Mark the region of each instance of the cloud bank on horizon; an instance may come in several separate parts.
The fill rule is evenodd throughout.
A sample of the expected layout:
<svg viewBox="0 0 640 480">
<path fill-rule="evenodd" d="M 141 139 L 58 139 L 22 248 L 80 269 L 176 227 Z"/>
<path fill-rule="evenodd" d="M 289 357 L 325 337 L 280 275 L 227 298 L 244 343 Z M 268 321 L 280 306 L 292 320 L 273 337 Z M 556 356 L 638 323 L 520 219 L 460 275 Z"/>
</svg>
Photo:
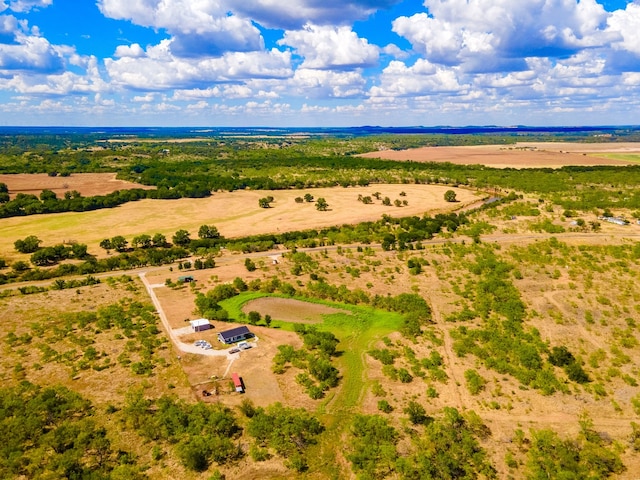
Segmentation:
<svg viewBox="0 0 640 480">
<path fill-rule="evenodd" d="M 83 0 L 0 0 L 0 114 L 4 125 L 211 125 L 270 126 L 527 124 L 532 125 L 637 124 L 640 101 L 640 0 L 287 0 Z"/>
</svg>

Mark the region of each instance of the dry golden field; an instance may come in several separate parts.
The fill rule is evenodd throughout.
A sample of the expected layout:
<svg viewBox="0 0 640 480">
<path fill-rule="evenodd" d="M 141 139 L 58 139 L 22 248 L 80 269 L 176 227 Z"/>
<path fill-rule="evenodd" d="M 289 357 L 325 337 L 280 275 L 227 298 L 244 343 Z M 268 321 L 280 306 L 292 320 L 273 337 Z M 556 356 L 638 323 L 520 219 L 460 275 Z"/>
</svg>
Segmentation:
<svg viewBox="0 0 640 480">
<path fill-rule="evenodd" d="M 624 165 L 638 163 L 628 160 L 622 160 L 614 158 L 607 158 L 607 155 L 619 155 L 640 154 L 640 143 L 602 144 L 557 143 L 553 142 L 522 142 L 514 145 L 503 146 L 499 145 L 468 146 L 458 147 L 427 147 L 404 150 L 386 150 L 362 154 L 361 156 L 371 158 L 380 158 L 399 161 L 432 162 L 445 162 L 464 165 L 483 165 L 495 168 L 535 168 L 539 167 L 554 168 L 573 165 L 595 166 L 600 165 Z"/>
<path fill-rule="evenodd" d="M 426 298 L 434 311 L 434 335 L 444 343 L 436 344 L 424 339 L 414 342 L 394 332 L 388 336 L 396 349 L 410 348 L 418 358 L 426 358 L 434 349 L 443 356 L 448 379 L 444 382 L 417 380 L 403 385 L 384 375 L 379 362 L 364 354 L 367 389 L 362 397 L 360 411 L 370 414 L 378 413 L 377 402 L 381 399 L 369 388 L 377 381 L 387 393 L 384 397 L 400 412 L 409 400 L 418 400 L 434 416 L 445 406 L 453 406 L 462 411 L 475 410 L 493 432 L 486 445 L 502 478 L 518 473 L 504 466 L 504 453 L 518 451 L 512 444 L 514 431 L 549 428 L 564 436 L 577 436 L 580 427 L 579 422 L 585 415 L 592 420 L 596 431 L 625 445 L 631 432 L 630 422 L 638 420 L 630 401 L 640 390 L 622 381 L 622 374 L 636 376 L 640 362 L 637 347 L 623 348 L 627 360 L 620 366 L 618 335 L 628 329 L 629 318 L 640 324 L 640 311 L 623 299 L 640 298 L 640 292 L 618 268 L 590 280 L 587 272 L 574 265 L 558 274 L 550 259 L 548 268 L 541 262 L 519 262 L 518 267 L 525 277 L 515 283 L 532 315 L 527 324 L 536 328 L 550 345 L 565 345 L 582 358 L 594 382 L 604 386 L 605 396 L 595 394 L 591 386 L 569 385 L 570 393 L 545 396 L 536 390 L 522 387 L 514 378 L 486 368 L 473 356 L 459 357 L 455 354 L 451 334 L 460 324 L 445 319 L 460 309 L 460 298 L 451 287 L 465 283 L 469 274 L 446 245 L 435 243 L 422 252 L 377 252 L 371 257 L 364 256 L 353 248 L 311 254 L 319 263 L 318 272 L 332 284 L 365 289 L 369 294 L 392 295 L 415 291 Z M 259 339 L 255 348 L 243 353 L 232 364 L 232 369 L 241 371 L 255 391 L 248 388 L 246 396 L 260 406 L 276 400 L 311 409 L 318 408 L 321 403 L 309 399 L 294 379 L 294 371 L 278 376 L 270 371 L 270 361 L 280 343 L 299 345 L 299 340 L 289 332 L 252 326 Z M 261 267 L 255 272 L 247 272 L 243 263 L 244 256 L 229 259 L 212 271 L 196 271 L 197 289 L 207 290 L 217 284 L 232 281 L 237 275 L 248 281 L 257 278 L 268 279 L 276 276 L 284 281 L 307 283 L 308 275 L 296 276 L 289 273 L 292 265 L 286 258 L 276 265 L 256 254 L 251 256 Z M 315 322 L 323 308 L 313 305 L 304 313 L 298 300 L 262 299 L 247 303 L 244 311 L 253 310 L 287 321 Z M 599 252 L 607 246 L 628 245 L 637 238 L 638 232 L 613 226 L 600 236 L 567 236 L 565 247 L 575 254 L 580 251 Z M 159 288 L 158 292 L 171 314 L 174 328 L 180 328 L 184 316 L 192 315 L 195 292 L 188 288 L 174 290 Z M 524 218 L 514 242 L 505 241 L 509 235 L 487 235 L 487 242 L 499 241 L 505 258 L 530 246 L 547 245 L 550 236 L 527 236 Z M 184 369 L 193 383 L 206 382 L 206 372 L 227 372 L 230 364 L 225 357 L 202 358 Z M 487 381 L 486 389 L 474 396 L 467 390 L 464 372 L 475 368 Z M 633 479 L 640 466 L 640 460 L 630 449 L 623 456 L 628 470 L 614 478 Z M 427 259 L 432 265 L 418 276 L 410 275 L 405 266 L 408 257 Z M 177 272 L 154 271 L 149 280 L 160 284 L 165 278 L 177 278 Z M 188 339 L 205 338 L 214 341 L 216 332 L 227 327 L 215 321 L 215 330 L 202 334 L 194 334 Z M 425 394 L 428 387 L 434 387 L 438 398 L 431 398 Z M 386 348 L 380 338 L 368 348 Z M 224 401 L 236 405 L 239 398 L 225 396 Z M 347 272 L 348 267 L 361 269 L 357 277 Z M 481 324 L 474 321 L 466 324 L 470 329 Z M 610 298 L 611 304 L 601 299 Z"/>
<path fill-rule="evenodd" d="M 150 200 L 127 203 L 116 208 L 87 212 L 75 212 L 0 219 L 0 255 L 9 260 L 16 258 L 13 246 L 15 240 L 34 234 L 47 245 L 71 241 L 88 244 L 91 253 L 100 254 L 99 244 L 102 239 L 122 234 L 130 241 L 134 235 L 162 233 L 169 239 L 178 229 L 185 229 L 191 233 L 191 238 L 196 238 L 199 227 L 204 224 L 215 225 L 223 236 L 230 238 L 259 234 L 283 232 L 379 220 L 383 214 L 395 216 L 429 215 L 461 208 L 482 198 L 478 192 L 455 187 L 458 203 L 444 202 L 444 192 L 452 188 L 444 186 L 422 185 L 372 185 L 368 187 L 311 189 L 306 190 L 251 191 L 219 192 L 206 199 Z M 377 191 L 392 200 L 407 200 L 408 207 L 385 206 L 378 202 L 366 205 L 358 201 L 358 195 L 370 195 Z M 329 204 L 329 211 L 317 211 L 313 202 L 296 203 L 295 198 L 310 193 L 316 198 L 324 197 Z M 270 209 L 259 208 L 258 199 L 269 195 L 275 198 Z M 407 196 L 399 196 L 404 191 Z"/>
</svg>

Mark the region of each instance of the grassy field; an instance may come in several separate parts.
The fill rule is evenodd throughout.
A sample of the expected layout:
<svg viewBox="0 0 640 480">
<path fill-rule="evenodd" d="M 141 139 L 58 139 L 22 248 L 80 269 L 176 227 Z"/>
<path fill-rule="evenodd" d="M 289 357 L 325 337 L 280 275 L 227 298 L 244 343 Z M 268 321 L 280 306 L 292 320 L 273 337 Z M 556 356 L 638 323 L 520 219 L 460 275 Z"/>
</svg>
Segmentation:
<svg viewBox="0 0 640 480">
<path fill-rule="evenodd" d="M 204 224 L 215 225 L 223 236 L 230 238 L 251 234 L 274 233 L 378 220 L 383 214 L 404 216 L 430 214 L 454 210 L 481 198 L 476 192 L 455 187 L 458 203 L 444 202 L 444 193 L 451 187 L 426 185 L 373 185 L 369 187 L 274 191 L 252 191 L 222 192 L 205 199 L 145 200 L 126 204 L 116 208 L 91 212 L 38 215 L 0 219 L 0 228 L 4 234 L 0 237 L 0 257 L 9 261 L 17 257 L 13 247 L 14 241 L 35 234 L 46 246 L 71 241 L 87 244 L 91 253 L 104 254 L 98 245 L 102 239 L 122 234 L 130 241 L 134 235 L 161 233 L 169 239 L 178 229 L 187 229 L 195 239 L 199 227 Z M 370 195 L 377 191 L 393 200 L 401 198 L 407 200 L 408 206 L 385 206 L 378 202 L 367 206 L 358 201 L 358 195 Z M 329 204 L 329 211 L 317 211 L 313 203 L 296 203 L 295 199 L 308 193 L 317 198 L 324 197 Z M 257 200 L 270 195 L 275 198 L 271 208 L 260 208 Z"/>
<path fill-rule="evenodd" d="M 622 162 L 633 163 L 640 163 L 640 154 L 634 153 L 627 153 L 629 154 L 621 153 L 605 153 L 603 154 L 598 154 L 598 156 L 612 159 L 617 160 Z"/>
<path fill-rule="evenodd" d="M 324 315 L 321 322 L 317 324 L 318 328 L 329 331 L 340 339 L 339 349 L 341 353 L 339 360 L 343 374 L 343 382 L 337 395 L 331 398 L 330 405 L 322 408 L 326 413 L 335 413 L 342 410 L 349 412 L 358 405 L 363 393 L 363 389 L 367 383 L 362 353 L 370 348 L 373 342 L 399 329 L 402 323 L 402 315 L 366 307 L 361 307 L 300 297 L 288 299 L 292 302 L 301 302 L 319 304 L 335 309 L 350 311 L 350 314 L 337 313 Z M 242 313 L 244 305 L 258 298 L 268 297 L 269 295 L 257 292 L 239 294 L 241 295 L 223 301 L 219 304 L 228 311 L 231 318 L 240 318 Z M 297 323 L 282 321 L 275 316 L 271 324 L 275 328 L 292 331 Z"/>
</svg>

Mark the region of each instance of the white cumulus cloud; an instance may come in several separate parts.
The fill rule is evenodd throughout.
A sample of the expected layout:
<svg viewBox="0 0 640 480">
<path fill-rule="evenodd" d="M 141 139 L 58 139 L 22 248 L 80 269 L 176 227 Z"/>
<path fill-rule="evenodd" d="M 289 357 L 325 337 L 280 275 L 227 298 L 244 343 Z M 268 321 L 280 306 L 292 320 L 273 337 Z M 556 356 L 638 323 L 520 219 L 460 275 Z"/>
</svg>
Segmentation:
<svg viewBox="0 0 640 480">
<path fill-rule="evenodd" d="M 139 44 L 135 43 L 131 45 L 121 45 L 117 47 L 115 52 L 115 56 L 119 58 L 129 57 L 134 58 L 140 58 L 146 55 L 144 50 Z"/>
<path fill-rule="evenodd" d="M 279 0 L 246 0 L 239 2 L 231 0 L 226 0 L 230 10 L 239 12 L 265 26 L 271 28 L 276 28 L 292 30 L 297 30 L 309 23 L 323 25 L 341 25 L 350 24 L 355 21 L 364 19 L 378 10 L 389 8 L 402 0 L 290 0 L 286 2 Z"/>
<path fill-rule="evenodd" d="M 600 47 L 608 43 L 612 37 L 606 29 L 607 14 L 602 6 L 594 0 L 520 0 L 516 2 L 508 0 L 424 0 L 429 13 L 421 13 L 408 17 L 400 17 L 393 22 L 393 30 L 410 41 L 415 49 L 432 62 L 448 65 L 461 65 L 469 71 L 512 71 L 525 66 L 521 59 L 528 57 L 565 57 L 586 48 Z"/>
<path fill-rule="evenodd" d="M 364 89 L 366 81 L 360 72 L 350 71 L 345 72 L 299 68 L 295 72 L 294 76 L 289 82 L 289 87 L 288 91 L 299 96 L 318 98 L 342 98 L 363 96 L 365 93 Z"/>
<path fill-rule="evenodd" d="M 620 10 L 613 13 L 608 22 L 611 29 L 621 34 L 621 41 L 616 44 L 617 47 L 626 49 L 640 55 L 640 4 L 629 4 L 626 10 Z"/>
<path fill-rule="evenodd" d="M 64 61 L 60 52 L 44 38 L 34 36 L 18 35 L 16 38 L 17 44 L 0 44 L 0 71 L 4 70 L 9 71 L 31 71 L 41 73 L 46 73 L 63 72 L 64 68 Z"/>
<path fill-rule="evenodd" d="M 242 81 L 257 78 L 287 78 L 293 74 L 290 63 L 292 54 L 274 49 L 269 51 L 249 52 L 229 52 L 220 57 L 192 59 L 175 57 L 171 50 L 171 40 L 164 40 L 160 44 L 148 48 L 145 57 L 135 58 L 128 56 L 117 59 L 105 59 L 105 65 L 111 79 L 115 84 L 127 88 L 157 91 L 175 88 L 183 89 L 196 88 L 204 88 L 213 84 Z"/>
<path fill-rule="evenodd" d="M 300 56 L 305 57 L 301 68 L 324 69 L 350 69 L 373 66 L 377 63 L 379 52 L 378 47 L 369 44 L 367 40 L 360 37 L 348 27 L 325 27 L 307 24 L 303 30 L 287 31 L 279 44 L 293 47 Z"/>
<path fill-rule="evenodd" d="M 245 52 L 263 49 L 264 43 L 259 30 L 248 18 L 230 14 L 231 9 L 223 2 L 215 0 L 161 0 L 100 0 L 97 5 L 105 16 L 116 19 L 128 20 L 135 24 L 158 29 L 165 29 L 174 39 L 172 45 L 173 53 L 178 56 L 188 57 L 209 56 L 219 56 L 228 51 L 240 51 Z"/>
<path fill-rule="evenodd" d="M 7 8 L 15 12 L 27 12 L 30 10 L 37 8 L 44 8 L 50 6 L 53 2 L 53 0 L 8 0 L 8 6 L 6 1 L 1 3 L 0 4 L 0 11 L 1 11 Z"/>
<path fill-rule="evenodd" d="M 380 85 L 370 88 L 371 97 L 398 97 L 428 95 L 434 95 L 443 93 L 458 94 L 468 89 L 469 85 L 461 84 L 454 69 L 434 64 L 424 59 L 418 59 L 413 66 L 408 66 L 399 61 L 393 61 L 382 71 Z"/>
</svg>

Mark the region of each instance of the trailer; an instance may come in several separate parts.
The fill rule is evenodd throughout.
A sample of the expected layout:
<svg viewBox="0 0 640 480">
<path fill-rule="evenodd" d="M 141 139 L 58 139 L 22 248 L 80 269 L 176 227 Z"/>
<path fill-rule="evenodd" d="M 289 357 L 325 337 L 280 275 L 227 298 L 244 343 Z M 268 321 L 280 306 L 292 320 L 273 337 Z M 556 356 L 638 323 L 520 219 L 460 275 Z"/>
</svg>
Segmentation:
<svg viewBox="0 0 640 480">
<path fill-rule="evenodd" d="M 237 373 L 232 373 L 232 378 L 235 388 L 236 392 L 243 393 L 244 393 L 244 387 L 243 383 L 241 379 Z"/>
</svg>

